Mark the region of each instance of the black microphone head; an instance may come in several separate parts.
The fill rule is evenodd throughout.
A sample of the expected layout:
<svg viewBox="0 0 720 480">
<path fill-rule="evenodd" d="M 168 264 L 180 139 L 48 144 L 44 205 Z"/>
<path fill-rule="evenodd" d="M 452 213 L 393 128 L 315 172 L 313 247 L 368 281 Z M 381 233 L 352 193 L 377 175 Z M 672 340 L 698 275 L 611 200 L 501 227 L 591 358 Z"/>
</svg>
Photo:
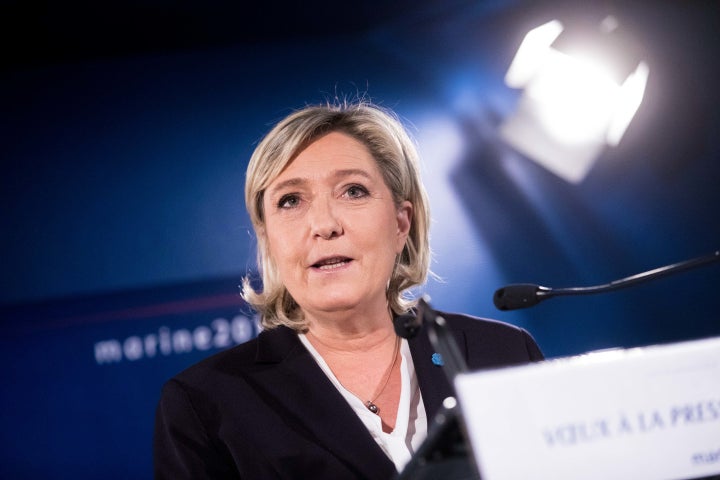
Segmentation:
<svg viewBox="0 0 720 480">
<path fill-rule="evenodd" d="M 394 327 L 396 334 L 402 338 L 410 339 L 415 337 L 422 328 L 424 323 L 427 312 L 432 310 L 429 304 L 429 296 L 424 295 L 419 299 L 416 307 L 405 314 L 394 317 L 393 320 Z"/>
<path fill-rule="evenodd" d="M 536 293 L 543 287 L 533 284 L 512 284 L 499 289 L 494 293 L 493 300 L 494 304 L 499 310 L 504 311 L 525 308 L 535 305 L 542 300 Z"/>
<path fill-rule="evenodd" d="M 408 313 L 394 317 L 393 321 L 395 332 L 399 337 L 409 339 L 414 338 L 420 330 L 422 326 L 422 319 L 420 315 L 416 315 L 416 312 L 410 311 Z"/>
</svg>

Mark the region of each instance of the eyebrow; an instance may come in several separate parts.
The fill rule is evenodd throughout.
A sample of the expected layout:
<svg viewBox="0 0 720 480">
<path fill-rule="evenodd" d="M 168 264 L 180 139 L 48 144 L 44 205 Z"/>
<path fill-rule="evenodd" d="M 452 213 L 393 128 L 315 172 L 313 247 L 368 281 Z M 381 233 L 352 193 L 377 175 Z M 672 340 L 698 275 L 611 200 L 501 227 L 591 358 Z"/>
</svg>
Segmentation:
<svg viewBox="0 0 720 480">
<path fill-rule="evenodd" d="M 366 171 L 362 169 L 357 169 L 351 168 L 349 169 L 343 169 L 334 171 L 331 175 L 331 178 L 337 178 L 337 179 L 355 175 L 358 175 L 371 180 L 371 175 Z M 285 180 L 272 187 L 269 191 L 270 195 L 276 192 L 289 187 L 294 187 L 303 185 L 307 183 L 306 179 L 298 177 Z"/>
</svg>

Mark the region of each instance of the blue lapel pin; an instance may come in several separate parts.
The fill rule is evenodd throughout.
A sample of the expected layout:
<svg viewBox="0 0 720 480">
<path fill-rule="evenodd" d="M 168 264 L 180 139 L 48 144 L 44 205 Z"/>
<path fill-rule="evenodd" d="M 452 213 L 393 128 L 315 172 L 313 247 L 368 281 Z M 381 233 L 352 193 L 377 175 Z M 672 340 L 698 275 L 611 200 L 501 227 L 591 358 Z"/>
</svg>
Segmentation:
<svg viewBox="0 0 720 480">
<path fill-rule="evenodd" d="M 441 354 L 437 353 L 433 353 L 431 359 L 432 359 L 432 363 L 437 366 L 443 366 L 444 364 Z"/>
</svg>

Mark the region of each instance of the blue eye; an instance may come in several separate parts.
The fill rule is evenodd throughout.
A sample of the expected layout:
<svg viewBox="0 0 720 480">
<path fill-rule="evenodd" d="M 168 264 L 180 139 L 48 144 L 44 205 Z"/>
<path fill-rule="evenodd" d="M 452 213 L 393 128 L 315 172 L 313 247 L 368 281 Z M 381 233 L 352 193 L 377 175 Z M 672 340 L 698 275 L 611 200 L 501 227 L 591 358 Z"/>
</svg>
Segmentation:
<svg viewBox="0 0 720 480">
<path fill-rule="evenodd" d="M 286 209 L 293 208 L 297 207 L 300 201 L 299 197 L 295 194 L 288 194 L 282 196 L 278 202 L 277 206 L 282 209 Z"/>
<path fill-rule="evenodd" d="M 363 187 L 359 185 L 351 185 L 346 191 L 347 196 L 351 198 L 361 198 L 367 195 L 368 195 L 368 190 Z"/>
</svg>

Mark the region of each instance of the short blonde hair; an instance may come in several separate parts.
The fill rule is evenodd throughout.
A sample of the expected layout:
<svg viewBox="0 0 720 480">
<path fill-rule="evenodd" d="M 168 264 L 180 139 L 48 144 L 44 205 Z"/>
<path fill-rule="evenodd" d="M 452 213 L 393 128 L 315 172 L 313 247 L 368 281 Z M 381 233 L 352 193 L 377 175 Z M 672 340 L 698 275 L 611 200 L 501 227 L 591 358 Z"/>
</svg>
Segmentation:
<svg viewBox="0 0 720 480">
<path fill-rule="evenodd" d="M 268 250 L 265 232 L 263 201 L 266 189 L 298 154 L 317 139 L 331 132 L 342 132 L 361 142 L 369 151 L 377 163 L 397 206 L 407 200 L 413 205 L 410 231 L 404 248 L 397 260 L 387 290 L 388 305 L 395 314 L 405 313 L 416 303 L 404 293 L 409 288 L 424 284 L 428 275 L 430 262 L 429 229 L 430 217 L 426 191 L 420 178 L 417 151 L 413 142 L 397 116 L 390 111 L 365 101 L 350 104 L 309 106 L 294 112 L 279 122 L 260 142 L 252 155 L 246 172 L 245 203 L 257 237 L 257 259 L 262 278 L 262 292 L 253 288 L 248 275 L 243 280 L 243 298 L 261 315 L 263 327 L 267 329 L 285 325 L 299 332 L 306 330 L 307 325 L 302 312 L 282 282 Z"/>
</svg>

